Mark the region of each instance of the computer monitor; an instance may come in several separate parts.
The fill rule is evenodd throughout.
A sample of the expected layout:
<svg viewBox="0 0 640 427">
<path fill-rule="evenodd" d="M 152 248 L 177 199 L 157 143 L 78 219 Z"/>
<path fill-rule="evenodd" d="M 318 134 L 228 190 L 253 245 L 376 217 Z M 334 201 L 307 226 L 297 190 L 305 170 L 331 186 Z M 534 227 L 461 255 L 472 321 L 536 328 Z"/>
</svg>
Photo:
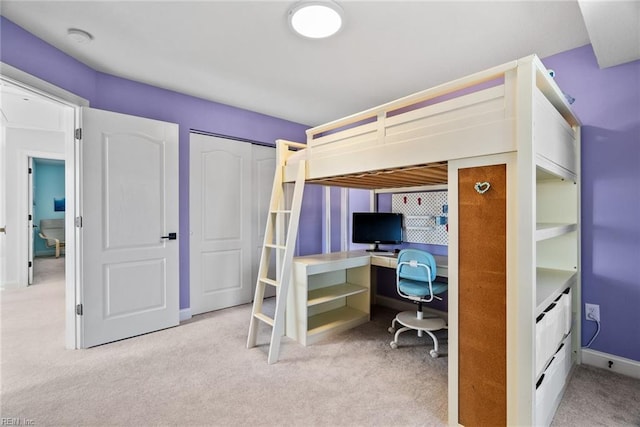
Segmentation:
<svg viewBox="0 0 640 427">
<path fill-rule="evenodd" d="M 352 222 L 352 243 L 374 244 L 376 246 L 368 251 L 385 252 L 379 248 L 379 244 L 400 244 L 403 240 L 403 215 L 399 213 L 375 212 L 354 212 Z"/>
</svg>

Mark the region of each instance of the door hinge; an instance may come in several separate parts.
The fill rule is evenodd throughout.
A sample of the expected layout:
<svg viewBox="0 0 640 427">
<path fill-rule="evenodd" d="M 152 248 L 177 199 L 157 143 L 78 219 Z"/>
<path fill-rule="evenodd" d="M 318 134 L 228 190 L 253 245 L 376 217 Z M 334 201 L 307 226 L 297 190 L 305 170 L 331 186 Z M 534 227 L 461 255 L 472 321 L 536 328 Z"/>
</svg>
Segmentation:
<svg viewBox="0 0 640 427">
<path fill-rule="evenodd" d="M 31 221 L 32 220 L 32 216 L 30 213 L 28 216 L 28 221 Z"/>
<path fill-rule="evenodd" d="M 28 263 L 28 267 L 31 268 L 33 264 L 32 261 L 29 261 Z"/>
<path fill-rule="evenodd" d="M 32 168 L 28 168 L 28 174 L 32 174 Z"/>
<path fill-rule="evenodd" d="M 76 314 L 80 316 L 83 315 L 83 304 L 77 304 L 76 307 Z"/>
<path fill-rule="evenodd" d="M 79 228 L 82 227 L 82 218 L 83 217 L 79 216 L 75 218 L 75 226 Z"/>
<path fill-rule="evenodd" d="M 75 128 L 75 139 L 81 140 L 82 138 L 82 130 L 81 128 L 77 128 L 76 130 Z"/>
</svg>

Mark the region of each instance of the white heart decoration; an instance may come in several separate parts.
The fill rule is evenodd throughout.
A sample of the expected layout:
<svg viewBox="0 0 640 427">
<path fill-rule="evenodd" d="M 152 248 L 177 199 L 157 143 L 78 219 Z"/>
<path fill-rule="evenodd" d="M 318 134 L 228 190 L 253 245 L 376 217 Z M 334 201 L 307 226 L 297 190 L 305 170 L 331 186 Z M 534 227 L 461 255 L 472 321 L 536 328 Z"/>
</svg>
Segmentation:
<svg viewBox="0 0 640 427">
<path fill-rule="evenodd" d="M 488 182 L 477 182 L 474 187 L 476 191 L 480 194 L 483 194 L 488 191 L 490 187 L 490 183 Z"/>
</svg>

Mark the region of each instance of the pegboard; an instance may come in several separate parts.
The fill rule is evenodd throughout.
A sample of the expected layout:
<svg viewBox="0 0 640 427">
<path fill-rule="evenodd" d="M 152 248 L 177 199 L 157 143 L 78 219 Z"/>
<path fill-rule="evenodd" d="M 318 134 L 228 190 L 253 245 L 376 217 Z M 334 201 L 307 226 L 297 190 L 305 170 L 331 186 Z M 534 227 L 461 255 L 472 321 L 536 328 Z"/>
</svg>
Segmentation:
<svg viewBox="0 0 640 427">
<path fill-rule="evenodd" d="M 392 212 L 397 213 L 402 213 L 404 217 L 405 234 L 404 238 L 405 242 L 443 245 L 448 246 L 448 191 L 429 191 L 431 192 L 407 193 L 397 193 L 392 195 Z"/>
</svg>

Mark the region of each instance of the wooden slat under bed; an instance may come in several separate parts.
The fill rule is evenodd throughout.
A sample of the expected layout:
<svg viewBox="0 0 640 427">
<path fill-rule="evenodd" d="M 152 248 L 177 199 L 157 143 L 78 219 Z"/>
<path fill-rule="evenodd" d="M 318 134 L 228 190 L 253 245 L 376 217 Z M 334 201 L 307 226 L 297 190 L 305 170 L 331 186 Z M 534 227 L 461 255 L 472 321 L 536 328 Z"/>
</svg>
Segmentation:
<svg viewBox="0 0 640 427">
<path fill-rule="evenodd" d="M 330 186 L 336 186 L 352 188 L 368 189 L 398 188 L 411 186 L 432 185 L 447 184 L 448 169 L 447 168 L 447 162 L 437 162 L 429 164 L 405 167 L 401 168 L 372 171 L 361 173 L 308 180 L 307 182 Z"/>
</svg>

